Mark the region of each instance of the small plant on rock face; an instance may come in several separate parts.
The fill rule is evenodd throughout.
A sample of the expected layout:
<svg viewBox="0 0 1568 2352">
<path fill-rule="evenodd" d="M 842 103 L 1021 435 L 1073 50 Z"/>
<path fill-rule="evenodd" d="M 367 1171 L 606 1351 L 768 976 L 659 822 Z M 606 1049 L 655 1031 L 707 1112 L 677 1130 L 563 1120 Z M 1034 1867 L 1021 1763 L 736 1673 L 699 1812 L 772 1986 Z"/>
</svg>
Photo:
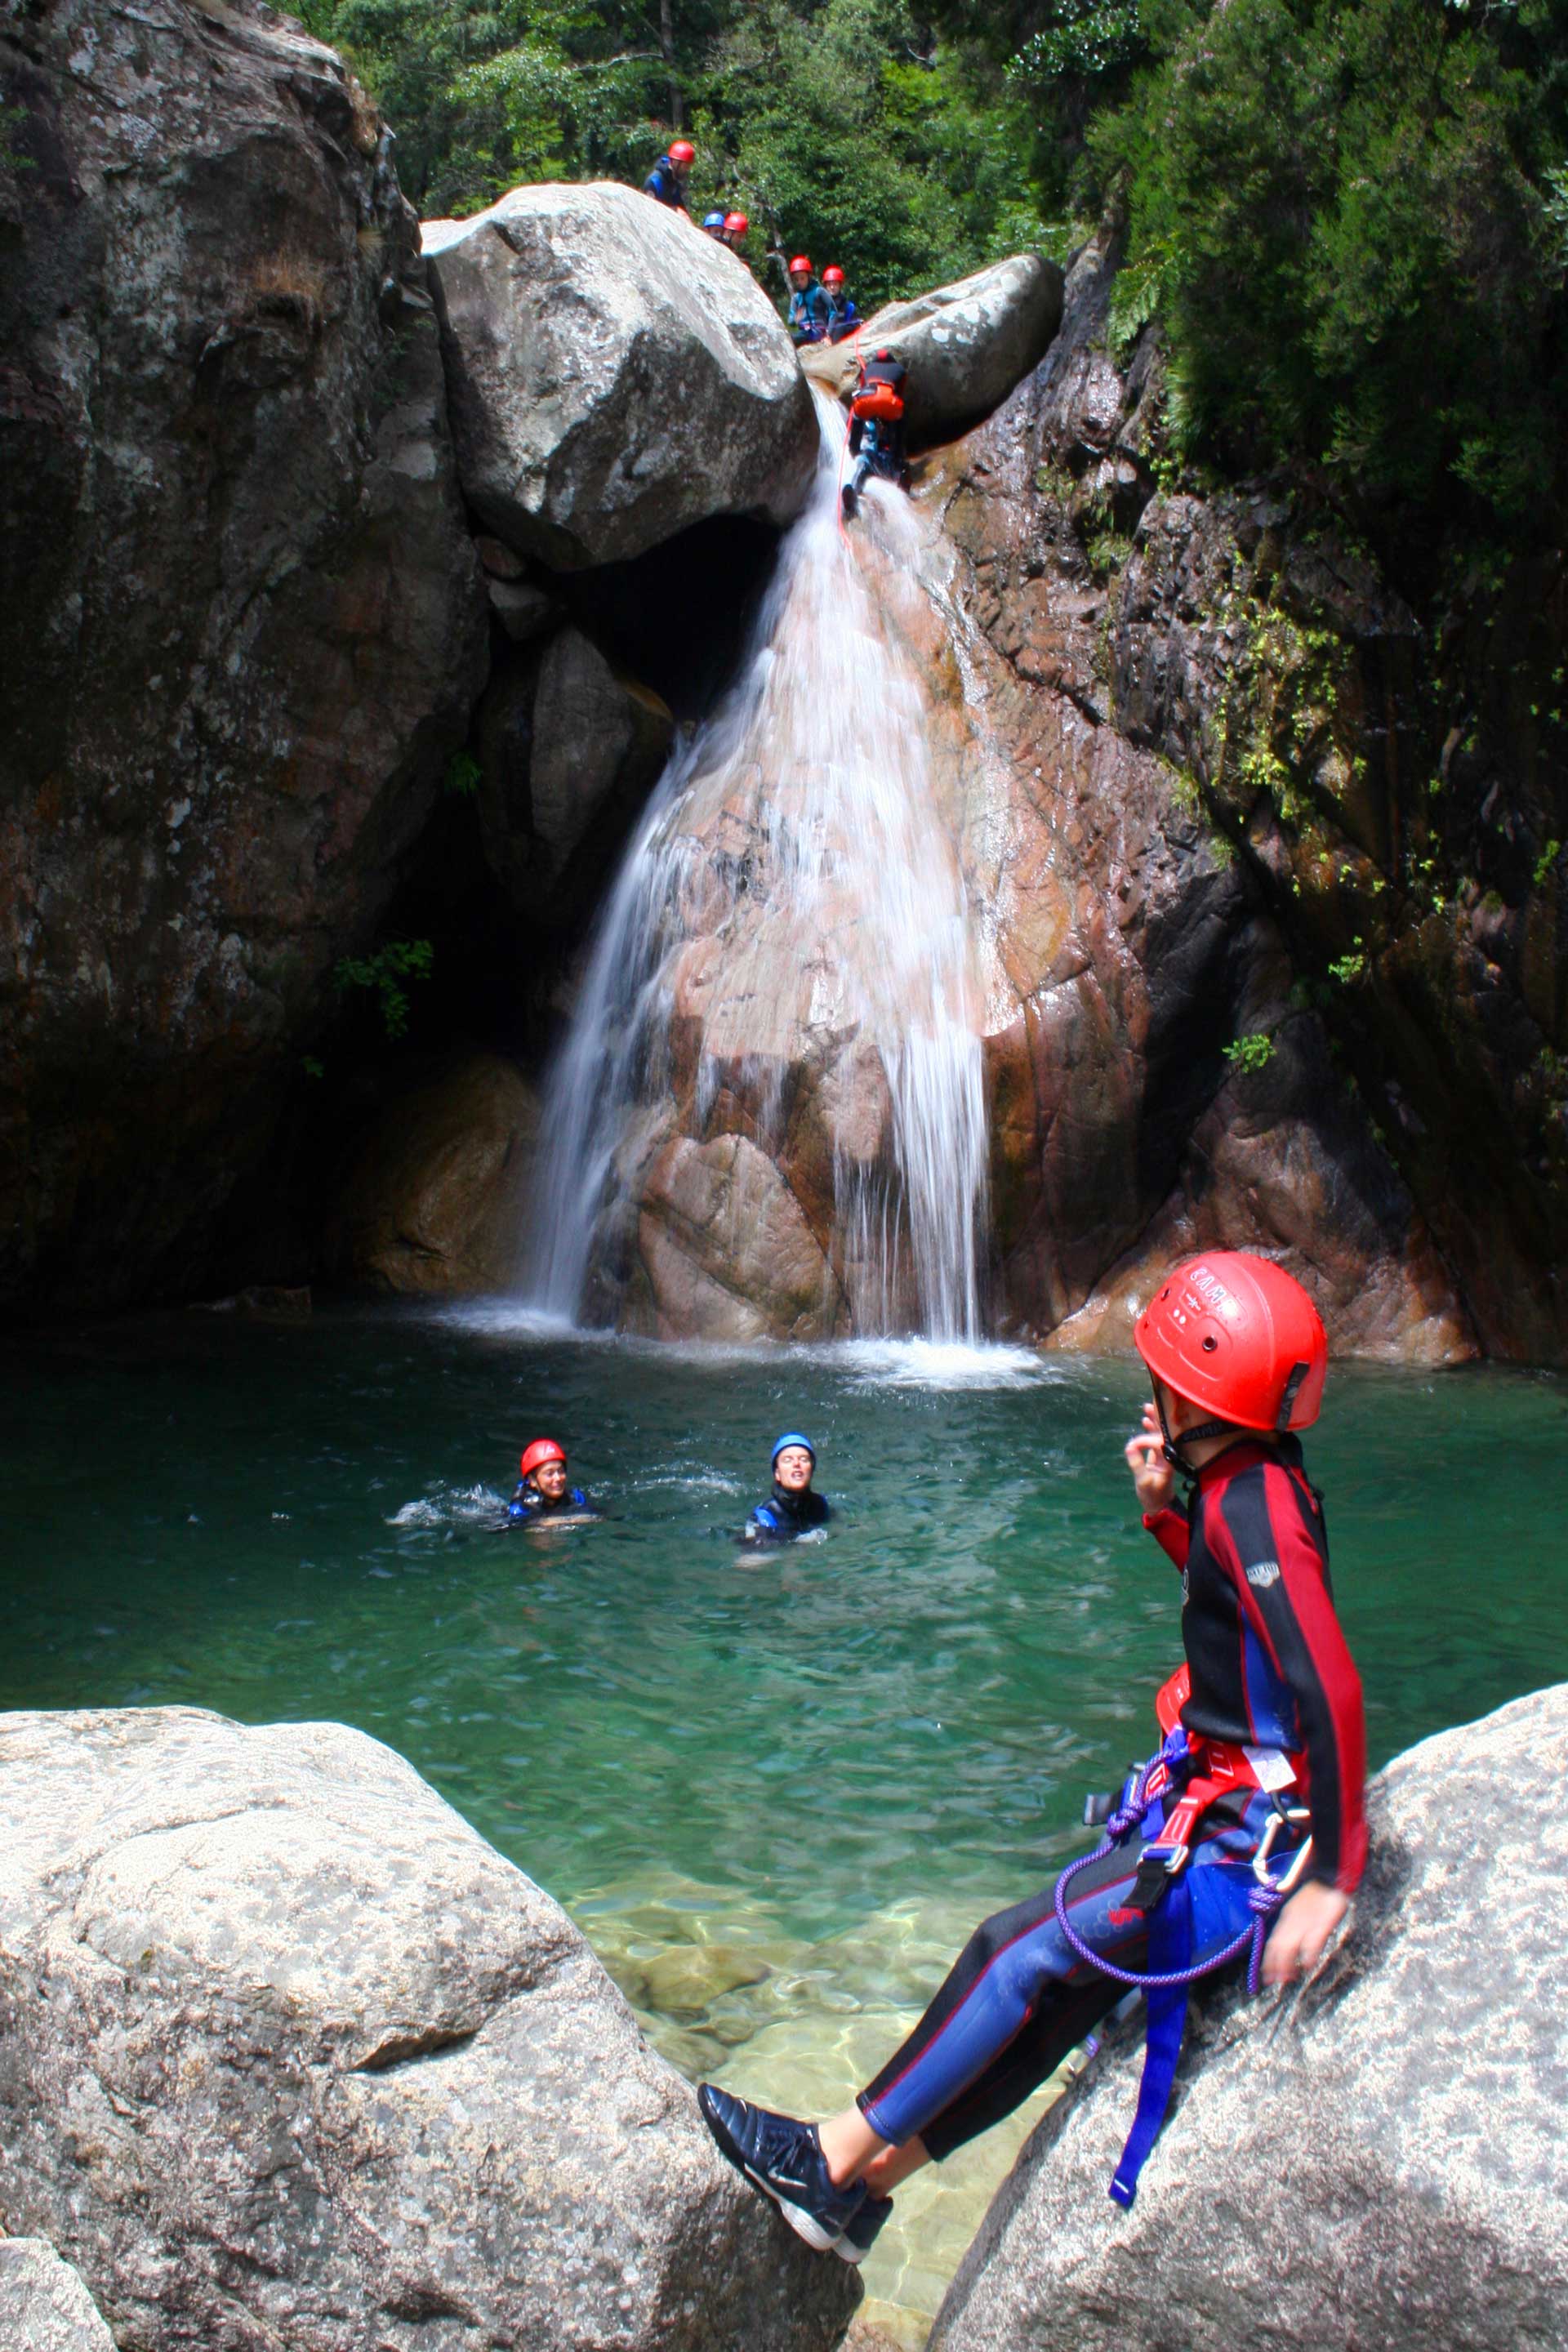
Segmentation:
<svg viewBox="0 0 1568 2352">
<path fill-rule="evenodd" d="M 1368 961 L 1361 935 L 1357 934 L 1351 951 L 1328 965 L 1329 977 L 1342 985 L 1350 986 L 1365 976 Z"/>
<path fill-rule="evenodd" d="M 1274 1038 L 1265 1033 L 1250 1033 L 1237 1038 L 1223 1048 L 1225 1057 L 1239 1073 L 1247 1074 L 1261 1070 L 1271 1059 L 1276 1049 Z"/>
<path fill-rule="evenodd" d="M 1533 868 L 1533 878 L 1537 887 L 1544 886 L 1559 856 L 1562 847 L 1562 842 L 1554 837 L 1546 844 Z"/>
<path fill-rule="evenodd" d="M 477 794 L 482 777 L 480 765 L 468 751 L 459 749 L 452 757 L 447 765 L 444 781 L 445 792 L 455 796 L 470 798 Z"/>
<path fill-rule="evenodd" d="M 334 967 L 333 986 L 341 992 L 358 988 L 374 992 L 378 998 L 385 1035 L 392 1040 L 406 1033 L 410 1003 L 404 982 L 428 979 L 433 966 L 434 950 L 429 940 L 391 941 L 368 958 L 344 958 Z"/>
</svg>

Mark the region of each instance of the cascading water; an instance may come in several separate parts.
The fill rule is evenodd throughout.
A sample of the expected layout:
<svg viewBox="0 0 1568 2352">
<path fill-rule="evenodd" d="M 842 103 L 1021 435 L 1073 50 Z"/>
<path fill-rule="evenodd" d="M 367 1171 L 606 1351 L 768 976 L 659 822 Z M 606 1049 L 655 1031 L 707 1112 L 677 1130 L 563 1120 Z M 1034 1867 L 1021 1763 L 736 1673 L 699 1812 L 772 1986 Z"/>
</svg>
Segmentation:
<svg viewBox="0 0 1568 2352">
<path fill-rule="evenodd" d="M 812 499 L 786 541 L 746 669 L 717 711 L 673 757 L 631 845 L 599 923 L 574 1017 L 549 1083 L 526 1286 L 533 1307 L 575 1319 L 609 1234 L 633 1222 L 650 1160 L 672 1136 L 743 1135 L 774 1160 L 821 1245 L 828 1299 L 817 1328 L 972 1340 L 979 1336 L 987 1156 L 976 955 L 954 844 L 938 811 L 921 680 L 868 593 L 856 556 L 907 577 L 919 550 L 906 500 L 875 487 L 868 502 L 880 554 L 858 527 L 855 549 L 839 528 L 837 502 L 843 412 L 820 394 L 824 448 Z"/>
</svg>

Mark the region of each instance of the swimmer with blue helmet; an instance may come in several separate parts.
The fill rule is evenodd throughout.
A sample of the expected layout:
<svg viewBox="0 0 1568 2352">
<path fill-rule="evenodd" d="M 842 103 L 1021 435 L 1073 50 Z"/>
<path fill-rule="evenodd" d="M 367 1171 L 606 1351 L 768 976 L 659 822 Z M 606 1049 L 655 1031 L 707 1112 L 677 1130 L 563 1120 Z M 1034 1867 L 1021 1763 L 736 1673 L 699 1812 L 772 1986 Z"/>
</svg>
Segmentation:
<svg viewBox="0 0 1568 2352">
<path fill-rule="evenodd" d="M 832 1515 L 826 1500 L 812 1488 L 816 1452 L 810 1440 L 799 1432 L 787 1432 L 778 1438 L 772 1454 L 773 1487 L 770 1497 L 754 1507 L 742 1531 L 742 1541 L 750 1545 L 791 1541 L 809 1530 L 823 1526 Z"/>
</svg>

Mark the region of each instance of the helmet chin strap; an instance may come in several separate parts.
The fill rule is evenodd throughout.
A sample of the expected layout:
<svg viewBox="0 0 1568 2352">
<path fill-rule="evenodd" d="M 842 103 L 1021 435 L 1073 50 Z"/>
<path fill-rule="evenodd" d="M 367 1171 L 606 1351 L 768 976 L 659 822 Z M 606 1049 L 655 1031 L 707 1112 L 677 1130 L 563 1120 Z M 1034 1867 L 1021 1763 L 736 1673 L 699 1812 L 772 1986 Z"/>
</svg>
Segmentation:
<svg viewBox="0 0 1568 2352">
<path fill-rule="evenodd" d="M 1164 1459 L 1188 1481 L 1196 1481 L 1199 1470 L 1182 1451 L 1183 1443 L 1199 1443 L 1213 1437 L 1233 1433 L 1237 1424 L 1215 1418 L 1183 1432 L 1180 1443 L 1173 1434 L 1167 1418 L 1160 1383 L 1156 1381 L 1153 1384 L 1153 1398 L 1163 1434 Z"/>
</svg>

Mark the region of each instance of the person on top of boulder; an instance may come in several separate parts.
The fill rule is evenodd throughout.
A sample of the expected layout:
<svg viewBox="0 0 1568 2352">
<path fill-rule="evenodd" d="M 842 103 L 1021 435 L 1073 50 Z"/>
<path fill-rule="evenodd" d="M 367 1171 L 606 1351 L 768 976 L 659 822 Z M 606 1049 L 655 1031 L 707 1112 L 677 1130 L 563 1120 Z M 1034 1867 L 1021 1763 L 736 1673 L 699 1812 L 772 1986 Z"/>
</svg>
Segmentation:
<svg viewBox="0 0 1568 2352">
<path fill-rule="evenodd" d="M 778 1438 L 772 1455 L 773 1488 L 770 1497 L 753 1508 L 742 1533 L 743 1543 L 763 1544 L 793 1541 L 801 1535 L 826 1523 L 832 1515 L 826 1500 L 813 1489 L 816 1452 L 808 1438 L 795 1431 Z"/>
<path fill-rule="evenodd" d="M 1346 1913 L 1365 1864 L 1364 1724 L 1360 1680 L 1334 1611 L 1322 1499 L 1307 1476 L 1296 1432 L 1317 1420 L 1328 1362 L 1324 1330 L 1308 1294 L 1279 1266 L 1249 1253 L 1211 1252 L 1174 1268 L 1135 1327 L 1153 1397 L 1123 1450 L 1146 1527 L 1181 1572 L 1184 1664 L 1158 1695 L 1163 1748 L 1124 1785 L 1118 1806 L 1094 1800 L 1088 1817 L 1108 1822 L 1103 1842 L 1045 1887 L 977 1928 L 910 2036 L 848 2109 L 818 2126 L 758 2107 L 707 2084 L 699 2103 L 719 2147 L 810 2245 L 858 2263 L 889 2216 L 891 2190 L 929 2160 L 940 2160 L 1016 2109 L 1136 1982 L 1148 1985 L 1148 2042 L 1136 2120 L 1110 2191 L 1125 2207 L 1163 2120 L 1180 2050 L 1188 1982 L 1252 1955 L 1248 1980 L 1284 1983 L 1314 1968 Z M 1184 1505 L 1173 1501 L 1176 1472 L 1187 1483 Z"/>
<path fill-rule="evenodd" d="M 815 276 L 810 257 L 800 253 L 789 260 L 787 273 L 791 292 L 787 320 L 789 331 L 797 346 L 823 341 L 827 329 L 828 298 Z"/>
<path fill-rule="evenodd" d="M 743 250 L 750 226 L 748 215 L 737 210 L 730 212 L 725 217 L 722 239 L 731 250 L 743 257 Z"/>
<path fill-rule="evenodd" d="M 724 234 L 726 215 L 722 209 L 714 209 L 704 215 L 701 225 L 703 232 L 717 242 L 725 243 Z"/>
<path fill-rule="evenodd" d="M 844 520 L 853 519 L 868 480 L 874 474 L 907 488 L 909 484 L 904 404 L 907 369 L 886 346 L 860 362 L 856 390 L 852 398 L 848 446 L 850 457 L 858 461 L 852 478 L 840 493 Z"/>
<path fill-rule="evenodd" d="M 689 142 L 676 139 L 656 163 L 645 183 L 645 192 L 666 206 L 687 211 L 686 186 L 695 158 L 695 149 Z"/>
<path fill-rule="evenodd" d="M 535 1526 L 564 1523 L 600 1517 L 583 1489 L 569 1485 L 567 1457 L 558 1442 L 549 1437 L 532 1440 L 521 1455 L 521 1478 L 508 1510 L 508 1523 Z"/>
<path fill-rule="evenodd" d="M 822 285 L 827 299 L 826 341 L 836 343 L 849 336 L 862 322 L 853 299 L 847 291 L 844 270 L 837 265 L 830 265 L 822 272 Z"/>
</svg>

